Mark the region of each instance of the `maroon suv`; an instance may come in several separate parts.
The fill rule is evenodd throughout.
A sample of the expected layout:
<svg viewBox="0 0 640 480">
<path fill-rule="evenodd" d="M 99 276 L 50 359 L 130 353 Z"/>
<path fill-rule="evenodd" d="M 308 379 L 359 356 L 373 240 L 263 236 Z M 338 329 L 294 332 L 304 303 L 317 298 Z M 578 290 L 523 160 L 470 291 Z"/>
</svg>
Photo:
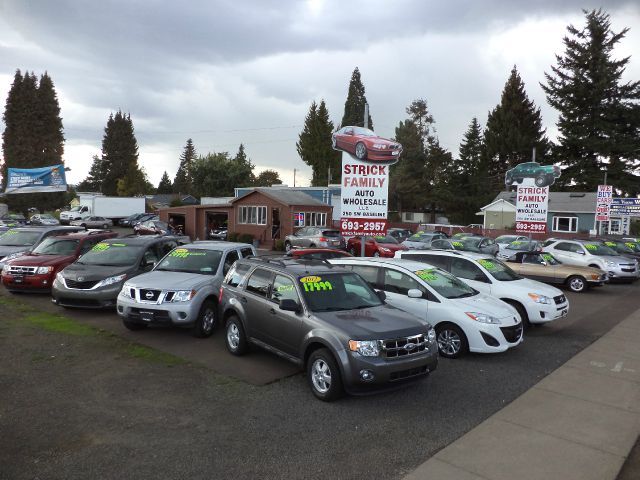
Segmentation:
<svg viewBox="0 0 640 480">
<path fill-rule="evenodd" d="M 53 236 L 45 239 L 32 251 L 7 262 L 2 271 L 1 280 L 3 285 L 10 291 L 29 292 L 44 292 L 49 291 L 57 273 L 76 260 L 99 242 L 108 238 L 116 237 L 117 233 L 109 231 L 87 231 Z"/>
</svg>

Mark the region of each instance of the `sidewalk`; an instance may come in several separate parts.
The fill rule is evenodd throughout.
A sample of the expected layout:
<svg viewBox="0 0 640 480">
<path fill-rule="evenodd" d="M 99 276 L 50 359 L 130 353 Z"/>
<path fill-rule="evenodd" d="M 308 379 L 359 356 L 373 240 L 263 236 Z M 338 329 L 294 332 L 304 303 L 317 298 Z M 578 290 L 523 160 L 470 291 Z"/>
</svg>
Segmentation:
<svg viewBox="0 0 640 480">
<path fill-rule="evenodd" d="M 441 479 L 454 480 L 615 480 L 640 433 L 640 311 L 637 311 L 503 409 L 436 454 L 407 476 L 405 480 Z"/>
</svg>

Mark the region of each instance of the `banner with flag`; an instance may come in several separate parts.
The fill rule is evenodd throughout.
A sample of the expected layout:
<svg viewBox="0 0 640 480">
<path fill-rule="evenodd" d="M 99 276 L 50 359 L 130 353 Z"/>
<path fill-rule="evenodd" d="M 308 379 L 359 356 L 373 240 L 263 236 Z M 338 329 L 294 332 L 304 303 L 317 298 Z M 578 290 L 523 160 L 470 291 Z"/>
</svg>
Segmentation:
<svg viewBox="0 0 640 480">
<path fill-rule="evenodd" d="M 45 192 L 62 192 L 67 191 L 67 185 L 64 165 L 61 164 L 47 167 L 28 169 L 8 168 L 8 173 L 7 184 L 4 194 L 11 194 Z"/>
</svg>

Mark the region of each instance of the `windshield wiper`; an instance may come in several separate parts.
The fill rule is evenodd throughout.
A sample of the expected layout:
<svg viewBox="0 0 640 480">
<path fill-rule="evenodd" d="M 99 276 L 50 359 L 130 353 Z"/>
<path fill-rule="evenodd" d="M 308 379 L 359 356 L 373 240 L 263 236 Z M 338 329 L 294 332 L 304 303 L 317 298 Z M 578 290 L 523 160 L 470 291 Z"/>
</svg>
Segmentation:
<svg viewBox="0 0 640 480">
<path fill-rule="evenodd" d="M 312 310 L 315 312 L 322 312 L 337 311 L 348 310 L 347 308 L 335 307 L 328 307 L 324 308 L 320 308 Z"/>
<path fill-rule="evenodd" d="M 450 297 L 446 297 L 449 299 L 457 299 L 464 298 L 472 296 L 474 296 L 479 292 L 468 292 L 466 293 L 462 293 L 462 294 Z"/>
</svg>

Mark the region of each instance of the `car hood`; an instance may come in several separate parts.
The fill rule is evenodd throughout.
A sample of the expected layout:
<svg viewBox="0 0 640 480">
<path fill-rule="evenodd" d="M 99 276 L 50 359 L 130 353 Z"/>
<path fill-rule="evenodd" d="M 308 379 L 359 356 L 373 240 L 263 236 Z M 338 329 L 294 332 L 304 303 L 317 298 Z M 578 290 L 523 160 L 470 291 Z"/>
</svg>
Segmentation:
<svg viewBox="0 0 640 480">
<path fill-rule="evenodd" d="M 11 265 L 30 266 L 53 266 L 67 262 L 72 262 L 76 259 L 75 255 L 37 255 L 27 254 L 6 263 Z"/>
<path fill-rule="evenodd" d="M 468 297 L 457 299 L 450 299 L 451 302 L 466 312 L 486 313 L 499 319 L 507 317 L 514 317 L 517 313 L 515 309 L 496 297 L 484 294 L 479 294 L 472 297 Z"/>
<path fill-rule="evenodd" d="M 631 257 L 627 257 L 619 255 L 614 256 L 612 255 L 600 255 L 602 256 L 598 256 L 606 261 L 609 261 L 614 262 L 618 264 L 627 264 L 631 262 L 632 264 L 634 259 Z"/>
<path fill-rule="evenodd" d="M 564 294 L 561 290 L 546 284 L 533 280 L 524 278 L 519 280 L 500 282 L 504 285 L 507 286 L 511 285 L 522 288 L 527 289 L 528 293 L 532 293 L 541 294 L 552 298 Z"/>
<path fill-rule="evenodd" d="M 136 278 L 128 283 L 135 288 L 158 289 L 170 289 L 174 290 L 179 289 L 191 289 L 207 283 L 212 282 L 215 277 L 211 275 L 205 275 L 181 272 L 159 271 L 152 271 L 135 277 Z"/>
<path fill-rule="evenodd" d="M 76 281 L 98 281 L 113 276 L 117 276 L 122 274 L 135 272 L 136 268 L 133 266 L 114 266 L 88 265 L 73 263 L 64 269 L 63 272 L 64 277 Z M 78 280 L 78 277 L 82 277 L 82 280 Z"/>
<path fill-rule="evenodd" d="M 404 240 L 401 245 L 408 246 L 406 247 L 421 248 L 427 248 L 427 247 L 430 242 L 423 242 Z"/>
<path fill-rule="evenodd" d="M 381 306 L 355 310 L 350 310 L 331 312 L 314 312 L 312 314 L 353 339 L 364 340 L 383 340 L 398 337 L 415 335 L 427 332 L 426 323 L 412 315 L 386 304 Z"/>
<path fill-rule="evenodd" d="M 13 253 L 22 252 L 26 251 L 32 248 L 34 246 L 30 245 L 28 246 L 0 246 L 0 258 L 7 256 Z"/>
</svg>

